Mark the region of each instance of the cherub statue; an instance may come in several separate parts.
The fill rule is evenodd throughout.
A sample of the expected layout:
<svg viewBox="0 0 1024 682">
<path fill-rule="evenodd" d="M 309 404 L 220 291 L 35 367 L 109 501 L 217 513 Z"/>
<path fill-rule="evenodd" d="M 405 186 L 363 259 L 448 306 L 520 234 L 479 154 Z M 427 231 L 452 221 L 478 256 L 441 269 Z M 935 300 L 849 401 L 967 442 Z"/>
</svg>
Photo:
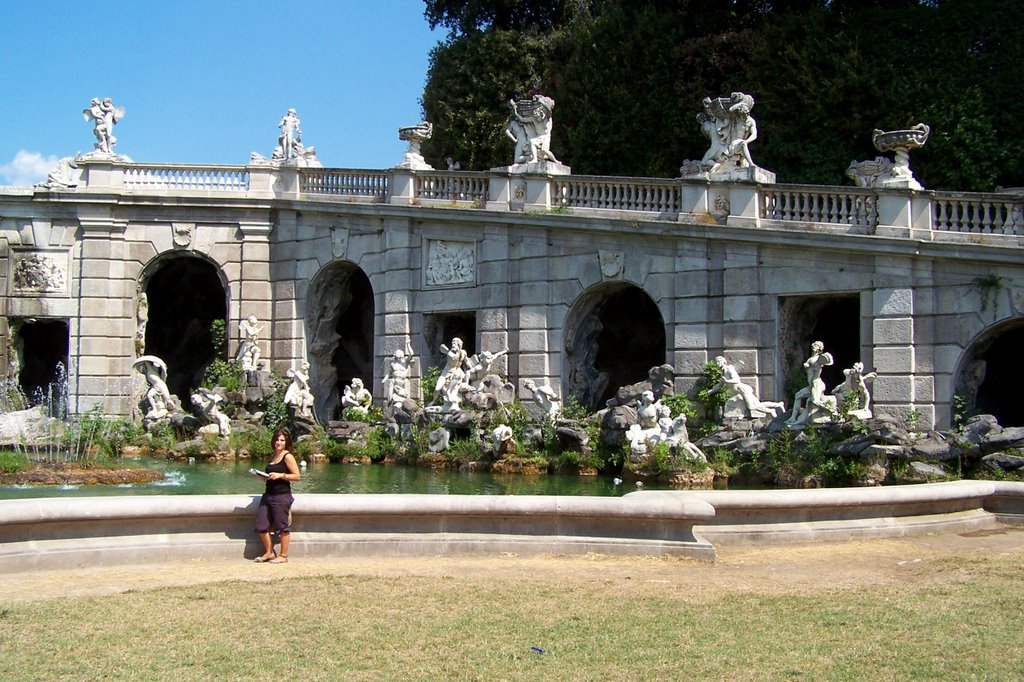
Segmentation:
<svg viewBox="0 0 1024 682">
<path fill-rule="evenodd" d="M 352 379 L 351 384 L 345 387 L 341 400 L 342 407 L 346 414 L 360 417 L 364 417 L 368 414 L 368 410 L 372 403 L 372 395 L 364 386 L 362 379 L 357 377 Z"/>
<path fill-rule="evenodd" d="M 553 389 L 548 385 L 539 386 L 531 379 L 526 379 L 523 383 L 524 388 L 531 392 L 534 401 L 553 421 L 560 413 L 562 408 L 560 399 Z"/>
<path fill-rule="evenodd" d="M 472 389 L 478 391 L 480 390 L 484 378 L 488 375 L 495 360 L 509 351 L 506 349 L 495 353 L 486 350 L 469 358 L 468 365 L 468 369 L 466 379 Z"/>
<path fill-rule="evenodd" d="M 309 386 L 309 363 L 305 360 L 300 363 L 300 369 L 291 368 L 287 371 L 286 376 L 291 379 L 291 383 L 285 393 L 283 402 L 293 409 L 295 417 L 311 420 L 315 418 L 312 409 L 314 398 Z"/>
<path fill-rule="evenodd" d="M 118 139 L 113 135 L 114 125 L 122 119 L 125 112 L 124 108 L 116 108 L 110 98 L 105 98 L 101 101 L 97 98 L 93 98 L 89 107 L 83 110 L 83 116 L 86 121 L 92 121 L 94 125 L 94 135 L 96 136 L 95 151 L 99 153 L 111 155 Z"/>
</svg>

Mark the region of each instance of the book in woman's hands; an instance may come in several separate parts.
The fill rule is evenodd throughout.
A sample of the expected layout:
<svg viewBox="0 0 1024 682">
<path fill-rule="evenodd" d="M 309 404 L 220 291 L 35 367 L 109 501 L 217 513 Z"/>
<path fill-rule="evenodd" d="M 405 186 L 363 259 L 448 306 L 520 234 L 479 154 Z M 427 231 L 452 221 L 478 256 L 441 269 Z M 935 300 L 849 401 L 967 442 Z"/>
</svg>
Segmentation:
<svg viewBox="0 0 1024 682">
<path fill-rule="evenodd" d="M 269 474 L 263 471 L 254 468 L 250 468 L 249 471 L 250 474 L 258 476 L 262 478 L 269 478 Z"/>
</svg>

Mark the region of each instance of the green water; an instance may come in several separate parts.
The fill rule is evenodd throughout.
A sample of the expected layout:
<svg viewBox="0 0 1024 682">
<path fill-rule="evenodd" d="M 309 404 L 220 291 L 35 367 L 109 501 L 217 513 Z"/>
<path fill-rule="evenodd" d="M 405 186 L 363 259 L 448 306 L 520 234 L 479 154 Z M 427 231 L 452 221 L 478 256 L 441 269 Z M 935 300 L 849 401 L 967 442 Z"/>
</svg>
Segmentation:
<svg viewBox="0 0 1024 682">
<path fill-rule="evenodd" d="M 618 496 L 632 491 L 636 488 L 629 484 L 616 485 L 612 477 L 563 475 L 554 474 L 530 476 L 436 470 L 400 466 L 340 464 L 320 463 L 303 468 L 302 480 L 292 485 L 294 493 L 385 493 Z M 164 480 L 146 484 L 102 486 L 0 486 L 0 499 L 91 496 L 222 494 L 260 494 L 264 489 L 263 481 L 247 473 L 251 465 L 261 469 L 263 463 L 237 462 L 196 462 L 191 464 L 157 459 L 144 459 L 138 462 L 126 460 L 123 466 L 138 466 L 164 472 Z"/>
</svg>

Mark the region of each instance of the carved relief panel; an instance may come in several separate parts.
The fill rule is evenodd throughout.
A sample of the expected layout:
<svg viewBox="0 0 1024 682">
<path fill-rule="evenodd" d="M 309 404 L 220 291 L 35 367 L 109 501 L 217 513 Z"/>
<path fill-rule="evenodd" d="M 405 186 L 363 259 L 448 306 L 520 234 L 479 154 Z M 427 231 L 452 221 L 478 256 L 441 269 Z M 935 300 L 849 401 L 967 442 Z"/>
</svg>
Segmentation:
<svg viewBox="0 0 1024 682">
<path fill-rule="evenodd" d="M 472 241 L 461 241 L 428 239 L 426 251 L 427 255 L 424 270 L 424 285 L 429 288 L 457 286 L 471 286 L 476 284 L 476 243 Z"/>
</svg>

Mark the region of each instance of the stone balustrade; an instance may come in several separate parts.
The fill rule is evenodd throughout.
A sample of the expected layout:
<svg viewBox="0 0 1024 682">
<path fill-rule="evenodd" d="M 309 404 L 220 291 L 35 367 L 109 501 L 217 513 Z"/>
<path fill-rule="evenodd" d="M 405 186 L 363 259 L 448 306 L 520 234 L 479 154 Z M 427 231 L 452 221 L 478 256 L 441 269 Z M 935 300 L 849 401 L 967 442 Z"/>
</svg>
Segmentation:
<svg viewBox="0 0 1024 682">
<path fill-rule="evenodd" d="M 189 191 L 244 192 L 249 191 L 249 171 L 243 166 L 196 166 L 172 164 L 129 164 L 124 167 L 123 176 L 124 189 L 146 192 Z"/>
<path fill-rule="evenodd" d="M 884 190 L 823 186 L 741 183 L 715 183 L 702 180 L 558 175 L 512 175 L 498 170 L 493 172 L 334 169 L 263 166 L 205 166 L 84 161 L 79 191 L 127 190 L 158 193 L 222 192 L 258 198 L 331 198 L 344 201 L 400 204 L 447 205 L 503 211 L 545 211 L 757 227 L 834 230 L 840 228 L 845 232 L 946 241 L 984 238 L 1015 246 L 1024 235 L 1024 195 L 1011 194 Z"/>
</svg>

